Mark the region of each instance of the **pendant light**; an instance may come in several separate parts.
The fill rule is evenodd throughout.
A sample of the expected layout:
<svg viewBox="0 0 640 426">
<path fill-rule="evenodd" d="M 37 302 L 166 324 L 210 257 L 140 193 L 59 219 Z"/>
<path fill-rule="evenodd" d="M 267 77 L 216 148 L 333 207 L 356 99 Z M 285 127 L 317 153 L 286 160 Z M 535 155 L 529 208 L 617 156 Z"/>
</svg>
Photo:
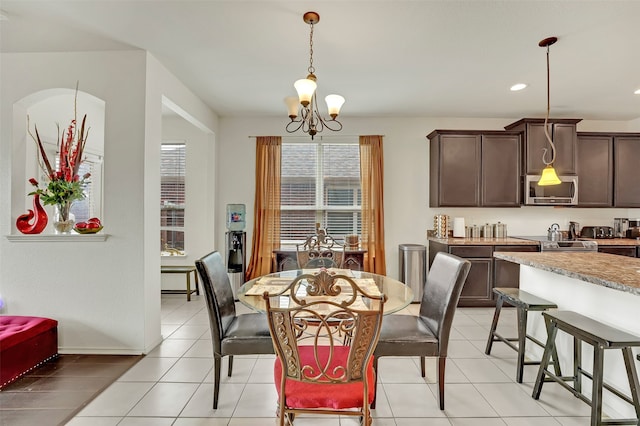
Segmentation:
<svg viewBox="0 0 640 426">
<path fill-rule="evenodd" d="M 548 123 L 550 112 L 550 107 L 549 60 L 549 46 L 557 42 L 557 37 L 548 37 L 539 42 L 539 47 L 546 47 L 547 87 L 547 106 L 544 127 L 544 131 L 546 138 L 550 145 L 551 157 L 550 161 L 546 161 L 546 155 L 548 150 L 544 148 L 542 160 L 546 166 L 543 170 L 538 185 L 542 186 L 557 185 L 561 183 L 553 166 L 555 159 L 556 149 L 548 128 Z"/>
</svg>

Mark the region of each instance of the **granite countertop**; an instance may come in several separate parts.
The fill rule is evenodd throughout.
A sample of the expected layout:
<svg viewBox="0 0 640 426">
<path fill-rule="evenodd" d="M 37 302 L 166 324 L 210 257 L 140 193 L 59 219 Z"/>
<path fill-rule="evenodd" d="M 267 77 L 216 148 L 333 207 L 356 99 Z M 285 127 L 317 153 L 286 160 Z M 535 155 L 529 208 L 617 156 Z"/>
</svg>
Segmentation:
<svg viewBox="0 0 640 426">
<path fill-rule="evenodd" d="M 502 238 L 455 238 L 451 237 L 442 239 L 430 236 L 427 240 L 449 245 L 489 245 L 493 246 L 498 245 L 540 245 L 537 241 L 526 240 L 517 238 L 512 238 L 508 237 Z"/>
<path fill-rule="evenodd" d="M 447 238 L 437 238 L 429 235 L 428 240 L 450 245 L 540 245 L 538 241 L 507 237 L 503 238 L 455 238 L 451 237 Z M 579 240 L 594 241 L 600 246 L 640 246 L 640 239 L 621 238 L 605 239 L 594 239 L 582 238 Z"/>
<path fill-rule="evenodd" d="M 591 283 L 634 294 L 640 296 L 640 258 L 634 258 L 610 254 L 593 252 L 494 252 L 494 257 L 558 274 Z"/>
<path fill-rule="evenodd" d="M 640 239 L 623 238 L 601 239 L 596 239 L 580 238 L 580 240 L 594 241 L 600 246 L 640 246 Z"/>
</svg>

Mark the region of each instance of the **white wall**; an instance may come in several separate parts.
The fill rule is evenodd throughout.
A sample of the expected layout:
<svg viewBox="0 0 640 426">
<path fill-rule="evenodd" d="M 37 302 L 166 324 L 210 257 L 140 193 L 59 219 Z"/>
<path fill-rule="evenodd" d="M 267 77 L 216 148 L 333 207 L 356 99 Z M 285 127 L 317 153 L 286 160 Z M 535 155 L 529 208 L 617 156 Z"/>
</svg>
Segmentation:
<svg viewBox="0 0 640 426">
<path fill-rule="evenodd" d="M 555 222 L 559 223 L 562 229 L 567 229 L 569 220 L 577 221 L 582 225 L 612 225 L 614 217 L 634 217 L 640 214 L 637 210 L 537 207 L 507 208 L 430 208 L 428 204 L 429 154 L 427 134 L 436 129 L 503 130 L 505 126 L 523 117 L 495 119 L 445 118 L 352 118 L 345 115 L 342 119 L 344 126 L 343 135 L 384 134 L 384 156 L 385 238 L 387 274 L 398 278 L 398 244 L 414 243 L 427 245 L 426 230 L 433 229 L 433 218 L 435 214 L 445 214 L 465 217 L 467 224 L 478 224 L 502 222 L 507 224 L 509 235 L 545 235 L 548 227 Z M 225 225 L 223 208 L 230 203 L 243 203 L 247 205 L 247 241 L 250 248 L 253 233 L 255 162 L 255 138 L 248 136 L 285 135 L 284 128 L 288 120 L 283 113 L 283 117 L 267 118 L 221 118 L 220 157 L 219 172 L 224 178 L 218 192 L 217 227 L 223 229 Z M 578 123 L 578 131 L 634 131 L 631 123 L 593 121 Z M 219 236 L 216 240 L 218 247 L 224 249 L 224 240 Z"/>
<path fill-rule="evenodd" d="M 142 51 L 110 52 L 2 54 L 0 65 L 2 97 L 0 107 L 0 291 L 5 303 L 3 314 L 47 316 L 59 320 L 59 346 L 62 353 L 146 353 L 160 342 L 160 274 L 159 237 L 159 147 L 162 135 L 161 116 L 163 97 L 171 100 L 211 134 L 217 130 L 217 117 L 194 95 L 151 56 Z M 3 236 L 16 234 L 15 221 L 24 206 L 25 184 L 24 160 L 26 139 L 24 128 L 26 106 L 18 103 L 32 94 L 52 88 L 74 88 L 77 79 L 84 91 L 105 101 L 104 232 L 110 236 L 104 241 L 80 241 L 76 238 L 64 242 L 54 241 L 35 242 L 27 240 L 11 241 Z"/>
</svg>

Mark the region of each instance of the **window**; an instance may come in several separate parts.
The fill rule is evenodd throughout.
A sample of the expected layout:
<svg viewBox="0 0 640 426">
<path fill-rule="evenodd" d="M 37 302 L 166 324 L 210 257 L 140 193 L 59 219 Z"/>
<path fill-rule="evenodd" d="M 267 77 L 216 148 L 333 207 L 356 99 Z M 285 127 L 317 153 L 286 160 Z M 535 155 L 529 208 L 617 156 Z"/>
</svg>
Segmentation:
<svg viewBox="0 0 640 426">
<path fill-rule="evenodd" d="M 342 239 L 349 234 L 360 234 L 361 226 L 361 203 L 359 145 L 354 142 L 344 143 L 312 142 L 306 141 L 298 143 L 283 143 L 281 165 L 281 247 L 292 246 L 303 241 L 315 231 L 315 224 L 320 223 L 335 239 Z"/>
<path fill-rule="evenodd" d="M 160 226 L 161 232 L 161 255 L 184 255 L 185 243 L 184 245 L 185 189 L 186 161 L 186 145 L 182 143 L 162 143 L 161 148 L 161 156 L 160 160 L 161 166 L 161 222 Z"/>
</svg>

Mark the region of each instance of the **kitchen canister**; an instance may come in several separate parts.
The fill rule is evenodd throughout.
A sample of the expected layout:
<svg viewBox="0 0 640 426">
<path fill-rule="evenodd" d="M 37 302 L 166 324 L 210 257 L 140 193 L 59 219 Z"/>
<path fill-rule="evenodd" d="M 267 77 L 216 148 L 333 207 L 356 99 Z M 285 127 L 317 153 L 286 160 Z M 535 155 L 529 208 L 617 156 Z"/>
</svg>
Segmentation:
<svg viewBox="0 0 640 426">
<path fill-rule="evenodd" d="M 476 239 L 480 238 L 480 234 L 481 228 L 477 225 L 473 225 L 471 228 L 471 238 Z"/>
<path fill-rule="evenodd" d="M 493 238 L 493 226 L 488 223 L 486 223 L 482 228 L 482 234 L 483 238 Z"/>
<path fill-rule="evenodd" d="M 449 217 L 447 215 L 439 214 L 434 216 L 434 229 L 436 238 L 448 238 L 449 221 Z"/>
<path fill-rule="evenodd" d="M 460 238 L 464 238 L 465 236 L 465 222 L 464 218 L 460 217 L 455 217 L 453 220 L 453 237 Z"/>
<path fill-rule="evenodd" d="M 494 237 L 497 238 L 506 238 L 507 236 L 507 225 L 500 222 L 494 224 Z"/>
</svg>

